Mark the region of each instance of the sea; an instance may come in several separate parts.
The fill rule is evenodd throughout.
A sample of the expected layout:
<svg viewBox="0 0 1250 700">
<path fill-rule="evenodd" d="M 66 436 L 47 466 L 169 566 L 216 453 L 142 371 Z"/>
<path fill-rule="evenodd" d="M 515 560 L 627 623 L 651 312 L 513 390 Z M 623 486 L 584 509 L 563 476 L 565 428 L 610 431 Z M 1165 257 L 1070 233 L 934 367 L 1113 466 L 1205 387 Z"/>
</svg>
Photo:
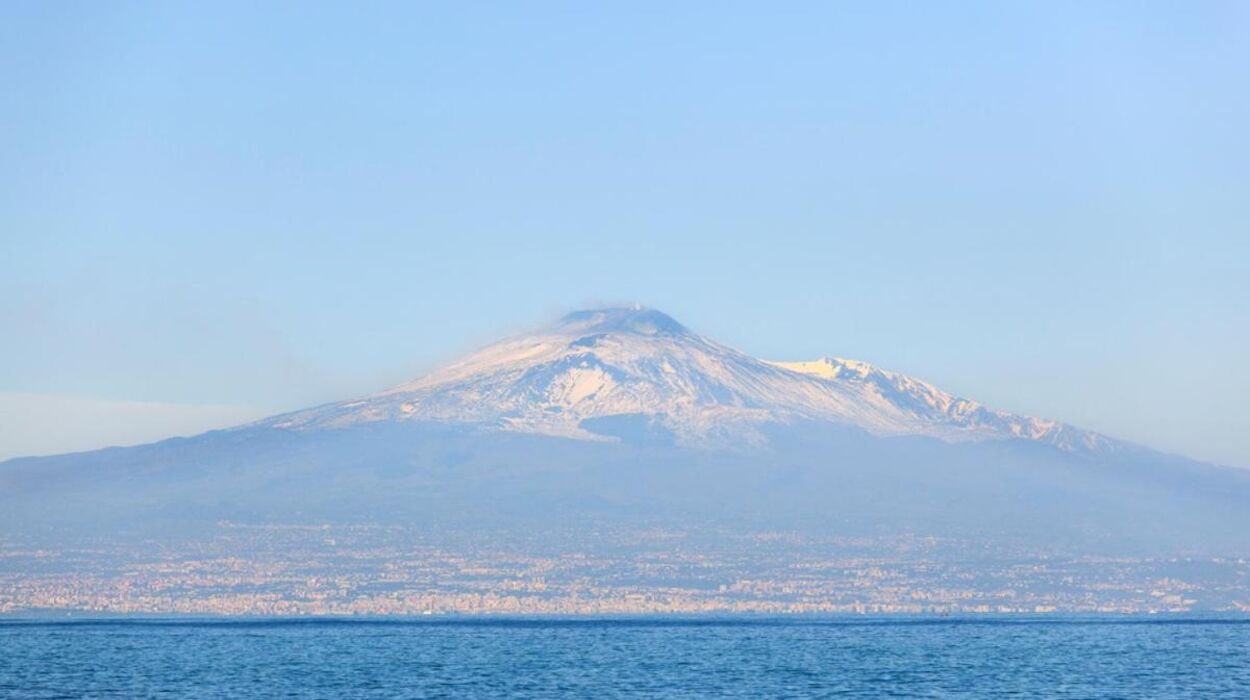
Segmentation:
<svg viewBox="0 0 1250 700">
<path fill-rule="evenodd" d="M 1250 698 L 1250 619 L 1067 618 L 1063 619 L 848 619 L 660 618 L 621 619 L 448 618 L 391 620 L 322 619 L 228 620 L 212 619 L 0 620 L 0 698 L 985 698 Z"/>
</svg>

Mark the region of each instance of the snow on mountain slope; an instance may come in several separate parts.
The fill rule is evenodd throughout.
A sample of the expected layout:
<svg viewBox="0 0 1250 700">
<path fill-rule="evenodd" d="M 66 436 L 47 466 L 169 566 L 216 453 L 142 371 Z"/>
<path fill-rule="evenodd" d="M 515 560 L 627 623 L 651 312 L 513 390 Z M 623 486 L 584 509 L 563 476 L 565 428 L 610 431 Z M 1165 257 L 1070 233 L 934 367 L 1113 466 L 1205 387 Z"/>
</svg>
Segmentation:
<svg viewBox="0 0 1250 700">
<path fill-rule="evenodd" d="M 770 364 L 804 374 L 830 385 L 832 391 L 851 389 L 877 399 L 883 411 L 906 414 L 911 422 L 913 432 L 948 439 L 996 439 L 1017 438 L 1044 442 L 1071 451 L 1107 452 L 1122 448 L 1122 443 L 1093 432 L 1084 430 L 1056 421 L 1019 415 L 986 407 L 974 401 L 954 396 L 918 379 L 878 368 L 866 362 L 836 357 L 826 357 L 815 361 L 797 362 L 774 362 Z"/>
<path fill-rule="evenodd" d="M 668 434 L 681 443 L 699 447 L 763 442 L 762 426 L 802 420 L 854 425 L 881 436 L 922 435 L 952 441 L 1022 438 L 1048 443 L 1073 452 L 1100 452 L 1118 449 L 1120 443 L 1064 424 L 997 411 L 951 395 L 921 381 L 855 361 L 832 357 L 812 362 L 768 362 L 751 357 L 695 333 L 661 312 L 640 307 L 577 311 L 533 333 L 505 339 L 420 378 L 361 399 L 283 415 L 261 422 L 279 428 L 303 430 L 343 427 L 361 423 L 414 420 L 483 425 L 497 429 L 595 440 L 614 439 L 601 426 L 612 420 L 629 419 Z"/>
</svg>

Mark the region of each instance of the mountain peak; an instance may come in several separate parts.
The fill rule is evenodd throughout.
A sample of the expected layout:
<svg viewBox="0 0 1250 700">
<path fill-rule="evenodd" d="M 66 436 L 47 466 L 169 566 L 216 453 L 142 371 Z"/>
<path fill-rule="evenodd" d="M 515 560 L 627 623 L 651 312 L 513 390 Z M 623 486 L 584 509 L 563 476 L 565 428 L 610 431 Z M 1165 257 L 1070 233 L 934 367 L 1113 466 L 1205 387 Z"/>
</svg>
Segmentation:
<svg viewBox="0 0 1250 700">
<path fill-rule="evenodd" d="M 627 333 L 650 336 L 663 335 L 682 335 L 689 332 L 685 327 L 667 314 L 635 303 L 631 306 L 590 309 L 574 311 L 561 318 L 556 327 L 562 331 L 582 334 Z"/>
<path fill-rule="evenodd" d="M 653 432 L 658 428 L 681 443 L 692 445 L 759 444 L 770 426 L 807 422 L 851 425 L 878 436 L 920 435 L 952 442 L 1009 439 L 1035 440 L 1073 451 L 1101 450 L 1113 445 L 1106 438 L 1059 423 L 992 409 L 943 391 L 923 381 L 862 362 L 833 356 L 805 362 L 767 362 L 741 353 L 691 331 L 665 313 L 639 305 L 577 310 L 542 329 L 502 340 L 414 380 L 364 398 L 275 417 L 268 422 L 276 427 L 300 429 L 329 428 L 383 421 L 420 421 L 480 426 L 493 429 L 585 439 L 603 439 L 605 422 L 633 421 Z"/>
</svg>

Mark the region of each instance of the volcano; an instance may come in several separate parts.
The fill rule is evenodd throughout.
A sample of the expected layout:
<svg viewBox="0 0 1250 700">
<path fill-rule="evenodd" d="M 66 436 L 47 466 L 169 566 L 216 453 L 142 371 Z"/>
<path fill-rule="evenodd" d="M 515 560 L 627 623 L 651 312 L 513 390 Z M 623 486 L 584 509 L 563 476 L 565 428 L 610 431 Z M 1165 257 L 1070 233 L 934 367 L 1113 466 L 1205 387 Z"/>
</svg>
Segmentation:
<svg viewBox="0 0 1250 700">
<path fill-rule="evenodd" d="M 5 532 L 43 539 L 203 532 L 222 522 L 272 523 L 317 522 L 394 523 L 453 531 L 493 528 L 513 531 L 559 523 L 578 529 L 594 522 L 796 528 L 811 532 L 915 533 L 1091 554 L 1250 554 L 1250 473 L 1165 454 L 1049 419 L 1017 415 L 950 394 L 924 381 L 854 360 L 773 361 L 755 358 L 706 338 L 658 310 L 631 306 L 577 311 L 529 332 L 501 340 L 419 378 L 364 397 L 289 413 L 230 429 L 140 446 L 49 457 L 13 459 L 0 465 L 0 522 Z"/>
</svg>

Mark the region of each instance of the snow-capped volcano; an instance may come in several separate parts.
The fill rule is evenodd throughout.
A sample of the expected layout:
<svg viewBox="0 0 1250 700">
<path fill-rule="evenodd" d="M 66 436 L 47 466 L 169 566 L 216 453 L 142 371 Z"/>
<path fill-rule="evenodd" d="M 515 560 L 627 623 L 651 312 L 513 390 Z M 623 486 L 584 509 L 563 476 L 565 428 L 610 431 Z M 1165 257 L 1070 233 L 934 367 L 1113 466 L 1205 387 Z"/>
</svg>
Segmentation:
<svg viewBox="0 0 1250 700">
<path fill-rule="evenodd" d="M 291 413 L 244 426 L 151 444 L 0 462 L 0 532 L 64 551 L 79 541 L 98 551 L 104 536 L 143 544 L 184 535 L 197 557 L 240 532 L 254 532 L 222 556 L 322 558 L 286 535 L 349 523 L 353 543 L 324 551 L 340 576 L 350 551 L 408 551 L 403 532 L 443 551 L 532 545 L 550 557 L 549 541 L 567 536 L 578 553 L 601 551 L 614 562 L 627 561 L 645 533 L 664 532 L 662 547 L 687 548 L 702 540 L 730 548 L 735 577 L 754 562 L 780 562 L 770 535 L 781 532 L 826 561 L 867 551 L 841 542 L 951 542 L 950 557 L 1019 557 L 1032 566 L 1056 553 L 1115 561 L 1144 555 L 1153 561 L 1200 556 L 1244 559 L 1250 522 L 1250 477 L 1243 471 L 1196 463 L 1051 422 L 989 409 L 915 379 L 851 360 L 829 358 L 805 362 L 772 362 L 756 359 L 695 333 L 657 310 L 611 308 L 575 312 L 544 327 L 495 343 L 411 382 L 359 399 Z M 610 580 L 634 577 L 639 569 L 613 569 Z"/>
<path fill-rule="evenodd" d="M 997 411 L 947 393 L 919 380 L 852 360 L 829 358 L 808 362 L 770 362 L 754 358 L 693 332 L 660 311 L 636 306 L 577 311 L 531 333 L 502 340 L 420 378 L 361 399 L 288 414 L 264 422 L 272 427 L 300 430 L 331 428 L 386 421 L 424 421 L 472 424 L 493 429 L 595 440 L 611 439 L 622 423 L 663 433 L 686 445 L 707 446 L 761 442 L 765 425 L 812 421 L 856 426 L 879 436 L 924 435 L 948 441 L 1028 439 L 1078 452 L 1114 450 L 1117 442 L 1056 422 Z"/>
</svg>

